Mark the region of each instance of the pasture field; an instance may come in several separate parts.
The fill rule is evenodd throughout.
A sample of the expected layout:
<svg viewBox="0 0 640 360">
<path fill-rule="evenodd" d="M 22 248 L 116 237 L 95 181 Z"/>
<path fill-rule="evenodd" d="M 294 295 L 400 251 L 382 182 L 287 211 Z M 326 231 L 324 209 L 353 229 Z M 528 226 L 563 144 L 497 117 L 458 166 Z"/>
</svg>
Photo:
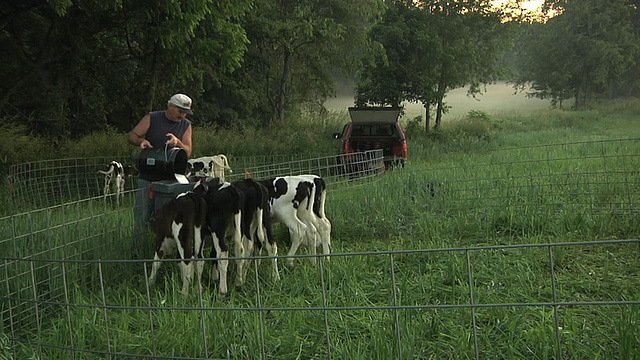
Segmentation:
<svg viewBox="0 0 640 360">
<path fill-rule="evenodd" d="M 512 86 L 503 82 L 490 84 L 483 88 L 483 93 L 477 94 L 475 98 L 467 95 L 467 88 L 461 88 L 448 92 L 444 100 L 446 105 L 450 107 L 448 113 L 444 115 L 445 120 L 456 119 L 462 118 L 470 111 L 482 111 L 492 115 L 504 116 L 510 114 L 516 114 L 523 115 L 549 109 L 551 104 L 549 100 L 543 100 L 535 98 L 530 98 L 524 93 L 520 92 L 516 93 Z M 336 97 L 328 100 L 325 105 L 330 111 L 342 111 L 346 112 L 347 107 L 354 106 L 354 97 L 352 93 L 344 91 L 338 93 Z M 410 118 L 418 116 L 424 116 L 425 111 L 422 103 L 405 103 L 405 117 Z"/>
<path fill-rule="evenodd" d="M 496 116 L 479 111 L 445 127 L 437 134 L 425 135 L 409 129 L 410 165 L 375 178 L 329 184 L 327 214 L 333 225 L 331 259 L 312 266 L 307 254 L 299 256 L 295 269 L 286 268 L 284 255 L 280 260 L 282 282 L 272 281 L 267 257 L 254 261 L 245 286 L 220 299 L 206 272 L 204 290 L 182 298 L 178 265 L 169 260 L 162 266 L 156 287 L 150 290 L 145 282 L 149 260 L 130 260 L 133 222 L 133 190 L 120 206 L 99 196 L 0 218 L 0 332 L 0 359 L 257 359 L 636 359 L 640 353 L 640 209 L 640 143 L 637 118 L 640 104 L 630 100 L 579 113 L 545 111 L 524 115 Z M 286 230 L 282 226 L 275 227 L 281 256 L 288 250 Z M 153 244 L 150 237 L 145 250 L 151 260 Z M 236 268 L 230 265 L 231 281 Z"/>
</svg>

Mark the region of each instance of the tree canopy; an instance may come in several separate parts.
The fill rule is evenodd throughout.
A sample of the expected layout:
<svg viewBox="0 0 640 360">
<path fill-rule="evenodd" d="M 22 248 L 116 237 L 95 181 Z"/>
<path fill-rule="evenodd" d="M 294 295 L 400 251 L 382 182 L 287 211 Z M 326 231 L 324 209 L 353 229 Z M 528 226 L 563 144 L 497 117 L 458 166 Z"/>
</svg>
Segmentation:
<svg viewBox="0 0 640 360">
<path fill-rule="evenodd" d="M 514 82 L 522 88 L 528 88 L 532 96 L 550 100 L 561 105 L 563 100 L 573 98 L 576 108 L 586 108 L 594 96 L 600 95 L 613 96 L 620 92 L 631 93 L 640 85 L 637 72 L 639 55 L 638 18 L 638 6 L 627 0 L 613 0 L 605 2 L 597 0 L 583 0 L 577 1 L 558 0 L 547 2 L 547 7 L 558 14 L 543 24 L 534 24 L 528 28 L 521 38 L 519 50 L 519 74 Z"/>
<path fill-rule="evenodd" d="M 79 136 L 109 127 L 130 128 L 143 114 L 159 104 L 164 105 L 173 92 L 198 94 L 206 81 L 221 77 L 240 66 L 247 44 L 246 33 L 237 20 L 251 8 L 250 0 L 188 0 L 144 1 L 98 0 L 53 0 L 45 2 L 32 0 L 13 3 L 0 9 L 0 44 L 4 50 L 0 56 L 0 74 L 4 80 L 0 86 L 0 116 L 4 122 L 17 121 L 24 124 L 32 131 L 60 136 Z"/>
<path fill-rule="evenodd" d="M 442 115 L 448 110 L 444 101 L 447 91 L 468 85 L 470 94 L 479 93 L 481 84 L 493 82 L 499 74 L 498 64 L 506 43 L 507 27 L 501 23 L 502 13 L 487 0 L 478 0 L 459 2 L 433 0 L 417 2 L 409 0 L 393 0 L 387 2 L 389 7 L 381 22 L 376 25 L 371 33 L 372 38 L 382 44 L 382 51 L 363 67 L 358 85 L 356 102 L 360 104 L 398 105 L 403 101 L 422 102 L 427 109 L 427 116 L 431 105 L 436 105 L 436 127 L 441 124 Z"/>
<path fill-rule="evenodd" d="M 172 93 L 183 92 L 194 98 L 194 124 L 268 126 L 284 121 L 288 115 L 309 108 L 322 109 L 324 101 L 334 94 L 335 78 L 357 78 L 356 104 L 399 105 L 405 102 L 422 102 L 429 115 L 434 108 L 438 127 L 447 108 L 446 95 L 449 90 L 467 86 L 471 95 L 480 92 L 483 85 L 505 76 L 503 57 L 517 28 L 521 36 L 515 40 L 515 84 L 535 96 L 561 101 L 572 97 L 581 108 L 593 97 L 636 94 L 640 88 L 640 25 L 639 0 L 545 0 L 545 7 L 553 16 L 546 22 L 532 23 L 534 17 L 521 16 L 507 7 L 517 7 L 521 0 L 511 0 L 498 9 L 491 0 L 327 0 L 165 0 L 161 1 L 83 0 L 26 0 L 5 5 L 0 10 L 0 74 L 4 80 L 0 86 L 0 126 L 19 126 L 30 134 L 49 134 L 55 138 L 78 137 L 104 129 L 129 130 L 146 112 L 164 107 Z M 522 21 L 518 26 L 506 20 Z"/>
<path fill-rule="evenodd" d="M 377 19 L 382 7 L 381 0 L 331 0 L 327 1 L 289 0 L 280 1 L 264 0 L 255 0 L 255 7 L 243 22 L 251 42 L 242 68 L 221 87 L 225 92 L 230 86 L 232 91 L 226 93 L 230 101 L 252 104 L 244 107 L 245 115 L 260 120 L 262 124 L 284 120 L 286 112 L 294 109 L 300 105 L 323 101 L 334 92 L 332 73 L 350 74 L 360 67 L 361 54 L 368 51 L 367 30 Z M 242 105 L 235 108 L 242 109 Z"/>
</svg>

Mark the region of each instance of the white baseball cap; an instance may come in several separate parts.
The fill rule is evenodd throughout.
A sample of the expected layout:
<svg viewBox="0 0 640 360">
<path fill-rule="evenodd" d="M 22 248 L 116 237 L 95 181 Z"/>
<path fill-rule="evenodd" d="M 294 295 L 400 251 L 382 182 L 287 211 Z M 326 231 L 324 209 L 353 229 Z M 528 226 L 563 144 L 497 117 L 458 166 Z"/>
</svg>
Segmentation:
<svg viewBox="0 0 640 360">
<path fill-rule="evenodd" d="M 169 105 L 172 105 L 178 107 L 181 111 L 182 112 L 191 115 L 193 115 L 193 111 L 191 109 L 192 102 L 191 98 L 186 95 L 182 94 L 176 94 L 172 96 L 168 102 Z"/>
</svg>

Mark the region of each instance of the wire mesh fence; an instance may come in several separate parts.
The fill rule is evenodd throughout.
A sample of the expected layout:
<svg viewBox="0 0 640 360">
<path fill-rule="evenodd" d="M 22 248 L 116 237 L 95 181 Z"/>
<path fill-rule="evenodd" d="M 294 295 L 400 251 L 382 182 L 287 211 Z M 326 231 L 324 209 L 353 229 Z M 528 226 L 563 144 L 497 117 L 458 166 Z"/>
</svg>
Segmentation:
<svg viewBox="0 0 640 360">
<path fill-rule="evenodd" d="M 220 299 L 194 288 L 191 296 L 184 298 L 166 284 L 164 296 L 149 289 L 143 280 L 134 290 L 140 295 L 121 298 L 114 295 L 122 276 L 147 276 L 148 263 L 144 264 L 119 260 L 3 260 L 5 272 L 19 266 L 23 272 L 23 292 L 3 297 L 8 307 L 3 334 L 16 343 L 28 343 L 41 358 L 82 358 L 86 357 L 200 359 L 223 358 L 278 358 L 279 328 L 290 322 L 313 328 L 314 358 L 340 358 L 350 353 L 344 349 L 350 342 L 370 345 L 357 335 L 344 338 L 344 330 L 384 340 L 384 346 L 374 358 L 413 358 L 434 350 L 423 340 L 448 333 L 445 329 L 433 331 L 430 327 L 440 327 L 436 319 L 451 317 L 464 326 L 468 340 L 451 338 L 448 346 L 462 346 L 454 350 L 464 358 L 495 358 L 492 348 L 507 348 L 508 344 L 496 344 L 492 336 L 496 332 L 523 332 L 544 330 L 543 339 L 530 342 L 531 352 L 522 357 L 579 358 L 569 350 L 578 341 L 590 340 L 592 328 L 611 333 L 614 339 L 628 337 L 637 342 L 637 331 L 631 328 L 620 330 L 620 323 L 635 324 L 640 299 L 627 299 L 621 294 L 591 294 L 576 283 L 578 278 L 556 264 L 559 253 L 572 250 L 595 251 L 604 248 L 617 254 L 638 251 L 639 240 L 622 240 L 437 249 L 385 251 L 333 254 L 330 264 L 320 260 L 316 278 L 305 303 L 295 304 L 274 300 L 270 293 L 274 287 L 260 275 L 257 265 L 252 272 L 255 280 L 248 283 L 241 301 Z M 537 256 L 545 278 L 538 283 L 506 284 L 502 281 L 486 282 L 485 262 L 487 255 L 496 252 L 509 256 Z M 428 293 L 438 290 L 438 281 L 428 291 L 416 287 L 418 277 L 425 277 L 424 270 L 418 270 L 409 264 L 418 261 L 436 263 L 444 259 L 453 260 L 459 265 L 456 290 L 448 296 L 448 302 L 433 301 L 438 297 Z M 364 281 L 352 272 L 352 280 L 340 270 L 356 258 L 366 258 L 378 266 L 377 275 L 366 274 L 375 284 L 379 296 L 360 304 L 352 299 L 364 297 L 351 289 L 337 286 L 340 281 Z M 500 295 L 506 287 L 517 285 L 520 292 L 536 292 L 518 301 L 503 301 Z M 615 350 L 620 340 L 600 344 L 604 358 L 629 358 Z M 167 332 L 177 332 L 177 327 L 191 338 L 187 344 L 167 343 Z M 240 347 L 249 343 L 253 346 L 248 352 L 214 344 L 221 338 L 235 339 Z M 603 273 L 590 287 L 606 287 L 607 281 L 614 281 L 621 273 Z M 358 324 L 359 313 L 375 319 L 374 326 Z M 595 313 L 598 324 L 586 329 L 574 325 L 593 318 Z M 55 280 L 61 292 L 54 298 L 46 289 Z M 3 287 L 9 289 L 18 278 L 5 278 Z M 11 347 L 14 359 L 24 358 L 18 347 Z M 80 273 L 91 274 L 84 285 L 78 283 Z M 172 325 L 173 321 L 188 324 L 188 330 Z M 615 308 L 613 314 L 600 311 L 606 307 Z M 523 319 L 534 321 L 536 325 L 526 324 Z M 635 315 L 625 319 L 625 311 Z M 301 339 L 299 345 L 312 346 Z M 592 313 L 589 317 L 574 312 Z M 583 295 L 576 299 L 576 289 Z M 167 259 L 165 267 L 173 267 Z"/>
<path fill-rule="evenodd" d="M 122 161 L 122 159 L 99 158 L 77 158 L 46 160 L 28 163 L 12 165 L 9 169 L 9 175 L 7 181 L 9 188 L 9 195 L 16 209 L 35 209 L 99 195 L 104 184 L 104 175 L 99 175 L 98 170 L 105 170 L 111 160 Z"/>
<path fill-rule="evenodd" d="M 104 175 L 97 172 L 106 169 L 112 159 L 125 164 L 133 162 L 129 159 L 121 159 L 102 157 L 96 158 L 77 158 L 46 160 L 10 166 L 8 178 L 9 194 L 16 209 L 36 209 L 101 195 L 104 184 Z M 227 178 L 233 180 L 244 178 L 248 176 L 263 179 L 277 176 L 294 175 L 306 173 L 320 175 L 333 182 L 338 182 L 377 176 L 383 173 L 385 169 L 381 150 L 373 150 L 342 156 L 323 156 L 312 158 L 304 158 L 300 155 L 283 155 L 236 157 L 230 155 L 229 159 L 233 172 Z M 126 188 L 130 189 L 135 188 L 135 178 L 131 177 L 127 179 Z"/>
<path fill-rule="evenodd" d="M 638 223 L 640 193 L 640 145 L 638 140 L 614 140 L 495 151 L 483 163 L 461 154 L 449 165 L 388 172 L 374 182 L 349 181 L 348 171 L 329 178 L 327 212 L 333 224 L 334 251 L 330 259 L 311 266 L 307 255 L 296 255 L 296 269 L 282 268 L 282 283 L 270 280 L 267 257 L 252 262 L 246 285 L 221 299 L 207 270 L 202 293 L 194 286 L 187 298 L 178 294 L 181 284 L 175 259 L 165 260 L 156 289 L 146 283 L 150 260 L 131 260 L 134 191 L 127 191 L 123 202 L 95 196 L 0 219 L 0 346 L 5 342 L 5 358 L 142 358 L 146 359 L 289 358 L 365 358 L 369 359 L 450 358 L 525 358 L 582 359 L 594 355 L 609 359 L 633 358 L 640 350 L 640 337 L 635 325 L 640 318 L 640 245 Z M 292 160 L 277 164 L 242 166 L 258 178 L 314 171 L 324 164 L 320 157 L 312 161 Z M 355 244 L 370 238 L 390 239 L 392 248 L 363 250 Z M 153 254 L 151 237 L 143 253 Z M 280 230 L 278 239 L 287 238 Z"/>
<path fill-rule="evenodd" d="M 411 199 L 424 197 L 433 199 L 425 205 L 450 211 L 467 213 L 474 208 L 525 211 L 527 206 L 532 210 L 545 209 L 552 213 L 556 210 L 586 210 L 594 213 L 639 211 L 636 195 L 640 190 L 639 151 L 640 141 L 636 139 L 626 139 L 526 147 L 492 152 L 486 155 L 489 160 L 478 163 L 473 157 L 461 156 L 448 166 L 431 167 L 427 171 L 409 174 L 408 185 L 398 189 L 398 195 Z"/>
</svg>

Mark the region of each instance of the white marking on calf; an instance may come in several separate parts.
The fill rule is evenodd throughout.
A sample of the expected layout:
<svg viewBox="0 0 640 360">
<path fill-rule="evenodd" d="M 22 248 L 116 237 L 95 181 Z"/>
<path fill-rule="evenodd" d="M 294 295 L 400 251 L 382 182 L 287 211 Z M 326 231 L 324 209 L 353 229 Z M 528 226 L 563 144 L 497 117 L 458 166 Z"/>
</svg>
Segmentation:
<svg viewBox="0 0 640 360">
<path fill-rule="evenodd" d="M 105 180 L 103 190 L 104 197 L 110 194 L 112 185 L 113 183 L 115 191 L 116 197 L 119 204 L 120 198 L 124 196 L 125 184 L 126 178 L 137 174 L 137 169 L 130 166 L 123 166 L 120 162 L 114 161 L 110 161 L 107 171 L 98 170 L 98 173 L 105 175 Z"/>
<path fill-rule="evenodd" d="M 199 290 L 202 291 L 201 278 L 203 270 L 203 242 L 206 211 L 206 204 L 204 200 L 192 192 L 188 192 L 179 195 L 161 208 L 155 216 L 152 222 L 152 227 L 156 237 L 156 249 L 150 275 L 148 281 L 150 286 L 154 285 L 158 270 L 162 264 L 159 260 L 168 255 L 176 254 L 176 249 L 180 259 L 179 266 L 181 270 L 182 284 L 182 294 L 186 296 L 194 274 L 194 263 L 197 276 Z"/>
<path fill-rule="evenodd" d="M 115 186 L 115 192 L 118 202 L 121 195 L 124 191 L 124 186 L 125 182 L 124 175 L 124 169 L 123 165 L 119 162 L 115 161 L 111 161 L 109 165 L 107 171 L 99 170 L 97 172 L 105 175 L 105 180 L 103 189 L 103 193 L 105 197 L 111 193 L 111 187 L 113 183 Z"/>
<path fill-rule="evenodd" d="M 303 243 L 307 245 L 312 255 L 316 253 L 317 240 L 318 236 L 322 245 L 324 254 L 330 254 L 330 237 L 331 225 L 324 212 L 324 205 L 326 198 L 326 187 L 323 179 L 316 175 L 300 175 L 296 176 L 287 176 L 261 181 L 269 190 L 271 206 L 270 214 L 274 220 L 282 222 L 288 227 L 291 240 L 291 247 L 288 253 L 289 257 L 295 255 L 299 246 Z M 294 265 L 294 258 L 288 258 L 289 267 Z M 315 265 L 315 257 L 311 259 Z"/>
<path fill-rule="evenodd" d="M 225 181 L 225 170 L 228 170 L 230 174 L 233 172 L 229 165 L 226 155 L 223 154 L 219 154 L 212 157 L 213 164 L 211 170 L 213 177 L 217 177 L 221 179 L 221 181 Z"/>
<path fill-rule="evenodd" d="M 191 159 L 188 160 L 188 176 L 213 177 L 219 178 L 223 183 L 225 180 L 225 171 L 231 173 L 233 172 L 229 165 L 226 155 L 222 154 L 218 154 L 218 155 L 202 157 Z"/>
<path fill-rule="evenodd" d="M 325 210 L 326 196 L 327 198 L 326 187 L 326 183 L 323 178 L 317 175 L 307 174 L 303 175 L 297 175 L 296 177 L 314 182 L 313 200 L 312 207 L 314 226 L 318 230 L 319 240 L 323 248 L 323 254 L 330 254 L 331 238 L 331 230 L 332 226 L 330 221 L 326 216 Z"/>
<path fill-rule="evenodd" d="M 212 278 L 219 281 L 219 292 L 222 296 L 228 293 L 227 279 L 228 259 L 228 247 L 225 239 L 230 236 L 234 244 L 234 251 L 237 258 L 236 262 L 237 268 L 236 286 L 242 285 L 242 273 L 244 262 L 244 250 L 241 232 L 242 211 L 241 205 L 244 201 L 243 194 L 236 188 L 227 183 L 219 183 L 217 178 L 199 182 L 194 187 L 194 192 L 206 201 L 207 207 L 206 222 L 212 236 L 213 243 L 210 258 L 216 258 L 216 264 L 212 271 Z"/>
<path fill-rule="evenodd" d="M 244 195 L 244 203 L 242 206 L 242 233 L 244 250 L 247 257 L 254 253 L 254 244 L 258 244 L 261 250 L 266 247 L 268 253 L 272 258 L 272 277 L 276 280 L 280 280 L 277 261 L 278 250 L 273 235 L 270 215 L 269 194 L 268 189 L 263 185 L 252 179 L 244 179 L 233 182 L 232 185 L 240 190 Z M 249 265 L 249 261 L 245 261 L 242 274 L 242 283 L 245 280 Z"/>
</svg>

